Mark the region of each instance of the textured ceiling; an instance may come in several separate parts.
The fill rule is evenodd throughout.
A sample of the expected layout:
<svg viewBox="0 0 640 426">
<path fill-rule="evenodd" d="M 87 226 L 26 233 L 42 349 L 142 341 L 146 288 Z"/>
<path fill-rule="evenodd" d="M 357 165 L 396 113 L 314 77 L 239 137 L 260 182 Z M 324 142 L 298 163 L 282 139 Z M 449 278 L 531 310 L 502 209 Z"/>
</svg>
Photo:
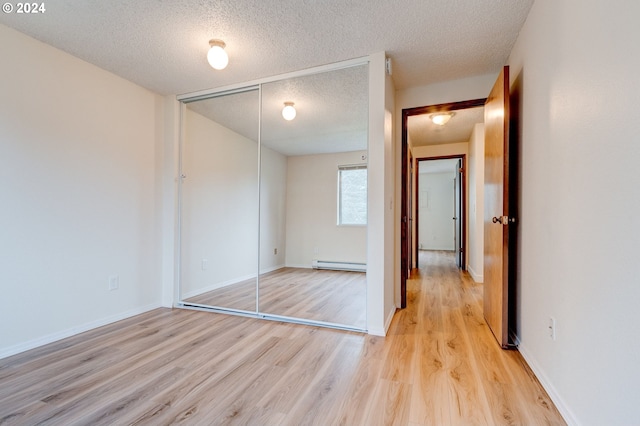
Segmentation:
<svg viewBox="0 0 640 426">
<path fill-rule="evenodd" d="M 401 89 L 482 74 L 497 73 L 506 59 L 534 0 L 181 0 L 119 0 L 99 1 L 58 0 L 46 3 L 46 13 L 32 15 L 0 14 L 0 22 L 54 46 L 160 94 L 178 94 L 219 87 L 385 51 L 393 59 L 393 78 L 397 89 Z M 226 42 L 230 61 L 226 70 L 214 71 L 206 61 L 208 39 L 219 38 Z"/>
</svg>

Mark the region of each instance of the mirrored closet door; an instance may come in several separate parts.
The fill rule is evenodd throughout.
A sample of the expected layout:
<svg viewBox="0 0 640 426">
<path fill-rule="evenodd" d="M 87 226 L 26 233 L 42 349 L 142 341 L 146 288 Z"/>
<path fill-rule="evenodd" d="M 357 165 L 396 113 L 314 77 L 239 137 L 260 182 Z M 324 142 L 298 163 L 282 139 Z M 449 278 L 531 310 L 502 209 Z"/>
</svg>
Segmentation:
<svg viewBox="0 0 640 426">
<path fill-rule="evenodd" d="M 183 109 L 183 129 L 181 153 L 181 170 L 180 249 L 180 297 L 182 302 L 195 306 L 220 308 L 251 312 L 256 312 L 256 292 L 258 256 L 259 196 L 258 165 L 259 91 L 255 88 L 230 94 L 224 94 L 188 103 Z"/>
<path fill-rule="evenodd" d="M 296 73 L 295 77 L 270 79 L 247 88 L 183 99 L 180 198 L 180 305 L 280 320 L 317 324 L 356 330 L 366 330 L 368 83 L 368 62 L 363 62 L 320 72 Z M 285 117 L 284 106 L 293 106 L 296 117 Z"/>
<path fill-rule="evenodd" d="M 261 212 L 260 233 L 261 273 L 259 281 L 259 311 L 273 315 L 366 328 L 366 278 L 367 188 L 368 66 L 353 67 L 262 84 L 261 183 Z M 295 119 L 287 120 L 282 112 L 286 104 L 292 103 L 296 111 Z"/>
</svg>

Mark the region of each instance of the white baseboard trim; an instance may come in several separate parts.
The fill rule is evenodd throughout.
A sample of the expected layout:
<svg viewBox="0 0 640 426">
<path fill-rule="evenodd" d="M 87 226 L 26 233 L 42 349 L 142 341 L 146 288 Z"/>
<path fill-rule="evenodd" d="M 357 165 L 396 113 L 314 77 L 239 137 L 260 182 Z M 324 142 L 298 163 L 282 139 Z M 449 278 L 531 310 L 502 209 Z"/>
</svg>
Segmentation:
<svg viewBox="0 0 640 426">
<path fill-rule="evenodd" d="M 124 312 L 77 326 L 58 332 L 54 333 L 34 339 L 15 345 L 6 348 L 0 349 L 0 359 L 4 358 L 54 342 L 78 334 L 106 325 L 134 316 L 162 307 L 162 303 L 156 303 L 143 306 Z"/>
<path fill-rule="evenodd" d="M 398 309 L 391 309 L 385 321 L 384 331 L 386 336 L 386 332 L 387 333 L 393 318 L 397 310 Z"/>
<path fill-rule="evenodd" d="M 386 336 L 386 332 L 385 332 L 384 328 L 378 327 L 368 327 L 367 331 L 367 335 L 368 334 L 376 336 L 380 336 L 382 337 Z"/>
<path fill-rule="evenodd" d="M 483 275 L 479 274 L 473 270 L 473 268 L 469 265 L 467 265 L 467 270 L 470 275 L 475 282 L 478 283 L 483 283 Z"/>
<path fill-rule="evenodd" d="M 397 308 L 393 308 L 389 313 L 382 328 L 378 327 L 368 327 L 368 334 L 379 336 L 386 336 L 392 320 L 397 310 Z"/>
<path fill-rule="evenodd" d="M 551 382 L 526 346 L 520 343 L 518 349 L 521 354 L 547 393 L 566 422 L 570 426 L 581 426 L 581 423 L 577 419 L 569 407 L 559 394 Z"/>
</svg>

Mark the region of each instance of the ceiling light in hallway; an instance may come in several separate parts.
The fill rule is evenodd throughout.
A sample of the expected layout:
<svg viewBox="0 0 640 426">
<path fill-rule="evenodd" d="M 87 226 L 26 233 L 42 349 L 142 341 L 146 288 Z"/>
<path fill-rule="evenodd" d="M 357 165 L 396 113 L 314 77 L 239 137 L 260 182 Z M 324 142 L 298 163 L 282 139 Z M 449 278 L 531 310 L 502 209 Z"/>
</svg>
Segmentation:
<svg viewBox="0 0 640 426">
<path fill-rule="evenodd" d="M 443 113 L 439 113 L 433 114 L 429 117 L 434 124 L 442 126 L 446 124 L 455 114 L 454 112 L 445 112 Z"/>
</svg>

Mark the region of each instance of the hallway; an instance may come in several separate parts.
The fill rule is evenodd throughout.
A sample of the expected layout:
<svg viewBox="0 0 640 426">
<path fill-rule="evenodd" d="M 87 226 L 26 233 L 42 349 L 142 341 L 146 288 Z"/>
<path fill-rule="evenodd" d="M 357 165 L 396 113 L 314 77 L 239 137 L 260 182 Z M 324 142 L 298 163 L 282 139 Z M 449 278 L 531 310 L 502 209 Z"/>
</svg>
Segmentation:
<svg viewBox="0 0 640 426">
<path fill-rule="evenodd" d="M 407 283 L 407 309 L 398 312 L 389 331 L 389 338 L 396 340 L 391 347 L 398 351 L 396 355 L 405 358 L 412 371 L 407 373 L 407 379 L 412 385 L 410 424 L 457 425 L 475 424 L 560 425 L 566 424 L 519 353 L 500 349 L 482 317 L 482 285 L 474 282 L 468 274 L 457 270 L 453 252 L 437 251 L 420 251 L 419 268 Z"/>
</svg>

